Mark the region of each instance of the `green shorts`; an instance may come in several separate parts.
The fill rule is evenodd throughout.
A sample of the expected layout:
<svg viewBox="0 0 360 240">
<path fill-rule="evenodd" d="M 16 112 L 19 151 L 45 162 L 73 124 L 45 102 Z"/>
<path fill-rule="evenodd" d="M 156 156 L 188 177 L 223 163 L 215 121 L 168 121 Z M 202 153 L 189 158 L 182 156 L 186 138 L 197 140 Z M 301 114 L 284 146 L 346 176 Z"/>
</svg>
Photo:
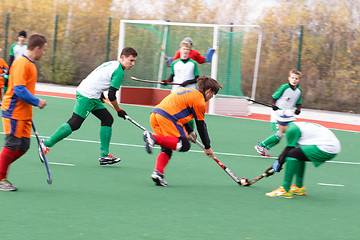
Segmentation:
<svg viewBox="0 0 360 240">
<path fill-rule="evenodd" d="M 105 107 L 101 100 L 99 99 L 90 99 L 84 96 L 77 92 L 76 93 L 76 104 L 75 104 L 73 112 L 78 115 L 85 119 L 90 113 L 96 110 L 100 109 L 104 109 Z"/>
<path fill-rule="evenodd" d="M 324 163 L 326 161 L 328 161 L 334 158 L 337 154 L 333 154 L 325 152 L 321 150 L 315 145 L 302 145 L 304 146 L 300 146 L 300 148 L 303 152 L 306 157 L 313 163 L 315 167 L 317 167 Z"/>
</svg>

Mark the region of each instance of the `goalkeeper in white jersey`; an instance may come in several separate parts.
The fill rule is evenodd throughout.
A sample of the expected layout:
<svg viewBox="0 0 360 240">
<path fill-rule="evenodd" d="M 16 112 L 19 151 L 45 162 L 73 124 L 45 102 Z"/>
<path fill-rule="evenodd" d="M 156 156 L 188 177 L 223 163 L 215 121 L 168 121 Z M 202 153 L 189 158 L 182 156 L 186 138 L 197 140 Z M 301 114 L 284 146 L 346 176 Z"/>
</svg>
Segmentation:
<svg viewBox="0 0 360 240">
<path fill-rule="evenodd" d="M 80 84 L 76 90 L 76 101 L 72 116 L 67 122 L 62 125 L 52 134 L 50 138 L 41 141 L 41 146 L 46 154 L 49 150 L 48 148 L 53 146 L 58 142 L 67 137 L 74 131 L 79 129 L 86 118 L 91 113 L 101 121 L 100 134 L 100 150 L 99 159 L 100 165 L 113 164 L 119 162 L 121 158 L 115 157 L 109 153 L 109 148 L 112 132 L 113 117 L 102 102 L 104 97 L 103 92 L 108 90 L 108 98 L 120 117 L 126 119 L 126 112 L 120 107 L 116 97 L 116 93 L 119 89 L 122 83 L 124 76 L 124 70 L 132 68 L 135 64 L 137 56 L 136 50 L 130 47 L 125 47 L 121 53 L 119 61 L 111 61 L 103 63 L 88 75 Z"/>
<path fill-rule="evenodd" d="M 265 194 L 269 197 L 274 197 L 293 198 L 293 195 L 306 195 L 306 188 L 303 183 L 305 168 L 305 162 L 309 161 L 313 163 L 316 168 L 326 161 L 333 159 L 341 150 L 340 142 L 333 132 L 322 126 L 314 123 L 306 122 L 290 122 L 294 119 L 288 116 L 278 118 L 278 124 L 284 126 L 287 140 L 287 144 L 282 153 L 274 163 L 273 166 L 266 171 L 267 172 L 272 169 L 279 173 L 282 168 L 283 164 L 286 164 L 285 174 L 282 186 L 275 190 Z M 292 184 L 293 177 L 296 176 L 295 184 Z"/>
<path fill-rule="evenodd" d="M 284 134 L 283 129 L 277 125 L 277 118 L 280 110 L 294 110 L 296 115 L 300 114 L 301 110 L 301 97 L 302 91 L 299 85 L 302 75 L 300 71 L 294 70 L 289 71 L 288 83 L 282 85 L 276 90 L 272 96 L 272 107 L 274 111 L 272 111 L 270 121 L 272 130 L 277 132 L 263 141 L 258 143 L 254 148 L 258 153 L 266 157 L 270 157 L 269 149 L 279 143 Z"/>
</svg>

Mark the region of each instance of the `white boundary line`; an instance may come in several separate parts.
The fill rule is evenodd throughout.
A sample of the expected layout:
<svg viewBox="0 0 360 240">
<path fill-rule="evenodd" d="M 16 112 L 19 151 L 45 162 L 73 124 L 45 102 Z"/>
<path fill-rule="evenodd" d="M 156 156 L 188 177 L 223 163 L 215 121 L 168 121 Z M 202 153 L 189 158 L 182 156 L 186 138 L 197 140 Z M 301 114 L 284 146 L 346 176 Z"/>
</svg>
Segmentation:
<svg viewBox="0 0 360 240">
<path fill-rule="evenodd" d="M 213 153 L 218 155 L 235 156 L 243 157 L 256 158 L 270 158 L 275 159 L 278 157 L 264 157 L 257 155 L 249 155 L 245 154 L 229 153 L 219 152 L 215 152 Z M 64 140 L 68 141 L 83 142 L 100 144 L 100 141 L 88 140 L 78 139 L 66 138 L 62 140 Z M 113 145 L 131 147 L 144 148 L 144 145 L 131 144 L 121 143 L 110 143 L 110 145 Z M 360 165 L 360 162 L 355 162 L 335 161 L 327 161 L 327 163 L 345 164 L 354 165 Z M 49 164 L 57 165 L 70 166 L 75 166 L 74 164 L 60 163 L 49 162 Z M 196 150 L 189 150 L 189 152 L 194 152 L 201 153 L 204 151 Z M 46 136 L 38 136 L 41 138 L 49 138 Z M 160 147 L 153 147 L 156 149 L 160 149 Z M 0 132 L 0 134 L 5 134 L 2 132 Z M 32 135 L 30 136 L 34 137 L 36 136 Z"/>
<path fill-rule="evenodd" d="M 318 183 L 318 185 L 329 186 L 342 187 L 344 187 L 344 185 L 338 184 L 330 184 L 322 183 Z"/>
</svg>

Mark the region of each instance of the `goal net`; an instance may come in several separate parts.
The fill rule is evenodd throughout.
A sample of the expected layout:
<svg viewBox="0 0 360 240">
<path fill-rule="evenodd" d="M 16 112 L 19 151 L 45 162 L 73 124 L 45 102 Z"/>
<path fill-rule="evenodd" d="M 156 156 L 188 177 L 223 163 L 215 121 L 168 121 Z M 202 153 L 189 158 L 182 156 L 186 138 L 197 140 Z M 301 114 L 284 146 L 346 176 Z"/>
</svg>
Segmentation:
<svg viewBox="0 0 360 240">
<path fill-rule="evenodd" d="M 118 58 L 123 47 L 130 46 L 136 49 L 139 55 L 137 59 L 136 66 L 130 72 L 126 71 L 123 86 L 130 86 L 148 87 L 159 88 L 171 88 L 157 84 L 150 84 L 132 81 L 129 77 L 134 76 L 138 78 L 159 81 L 167 78 L 170 74 L 171 68 L 166 65 L 166 59 L 175 56 L 175 52 L 179 49 L 180 42 L 186 37 L 190 37 L 193 41 L 193 49 L 199 51 L 201 55 L 205 57 L 208 49 L 212 48 L 216 49 L 211 63 L 198 64 L 199 74 L 210 76 L 217 80 L 223 87 L 216 98 L 210 102 L 209 112 L 219 114 L 232 114 L 228 113 L 218 112 L 217 109 L 233 107 L 239 107 L 239 101 L 244 96 L 255 96 L 257 76 L 257 71 L 260 53 L 261 39 L 261 30 L 259 26 L 253 25 L 227 25 L 184 23 L 180 23 L 152 20 L 121 20 L 120 25 Z M 226 102 L 223 107 L 221 102 Z M 225 112 L 231 111 L 237 113 L 232 109 Z"/>
</svg>

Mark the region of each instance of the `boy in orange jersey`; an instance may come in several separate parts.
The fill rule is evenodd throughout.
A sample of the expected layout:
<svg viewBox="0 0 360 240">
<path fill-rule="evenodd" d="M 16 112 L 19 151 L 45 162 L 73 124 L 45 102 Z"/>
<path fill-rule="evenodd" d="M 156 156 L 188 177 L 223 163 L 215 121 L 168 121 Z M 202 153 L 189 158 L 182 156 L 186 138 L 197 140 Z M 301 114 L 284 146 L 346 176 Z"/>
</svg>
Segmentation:
<svg viewBox="0 0 360 240">
<path fill-rule="evenodd" d="M 17 189 L 7 179 L 7 174 L 10 163 L 11 164 L 22 156 L 30 148 L 30 138 L 33 114 L 33 106 L 37 106 L 41 109 L 45 107 L 46 101 L 38 98 L 34 96 L 35 92 L 35 85 L 37 81 L 37 72 L 34 60 L 40 60 L 43 55 L 44 55 L 47 44 L 46 38 L 42 35 L 38 34 L 32 34 L 28 40 L 28 48 L 24 54 L 13 62 L 11 69 L 11 73 L 9 78 L 8 89 L 3 98 L 1 109 L 2 109 L 2 114 L 3 130 L 6 135 L 4 145 L 0 155 L 0 190 L 5 191 L 16 191 Z"/>
<path fill-rule="evenodd" d="M 190 141 L 196 142 L 196 135 L 194 131 L 188 123 L 191 119 L 195 119 L 198 132 L 200 136 L 201 140 L 205 147 L 204 152 L 208 157 L 213 157 L 214 155 L 210 145 L 210 140 L 204 119 L 205 115 L 206 104 L 222 87 L 217 81 L 209 77 L 201 76 L 197 79 L 198 89 L 188 88 L 182 88 L 172 93 L 165 98 L 155 107 L 150 116 L 150 121 L 154 134 L 147 131 L 144 132 L 144 140 L 146 144 L 146 151 L 150 154 L 154 145 L 156 144 L 161 146 L 161 152 L 157 157 L 154 171 L 151 176 L 156 185 L 161 186 L 168 186 L 164 178 L 164 169 L 170 160 L 173 150 L 185 152 L 190 149 Z"/>
</svg>

